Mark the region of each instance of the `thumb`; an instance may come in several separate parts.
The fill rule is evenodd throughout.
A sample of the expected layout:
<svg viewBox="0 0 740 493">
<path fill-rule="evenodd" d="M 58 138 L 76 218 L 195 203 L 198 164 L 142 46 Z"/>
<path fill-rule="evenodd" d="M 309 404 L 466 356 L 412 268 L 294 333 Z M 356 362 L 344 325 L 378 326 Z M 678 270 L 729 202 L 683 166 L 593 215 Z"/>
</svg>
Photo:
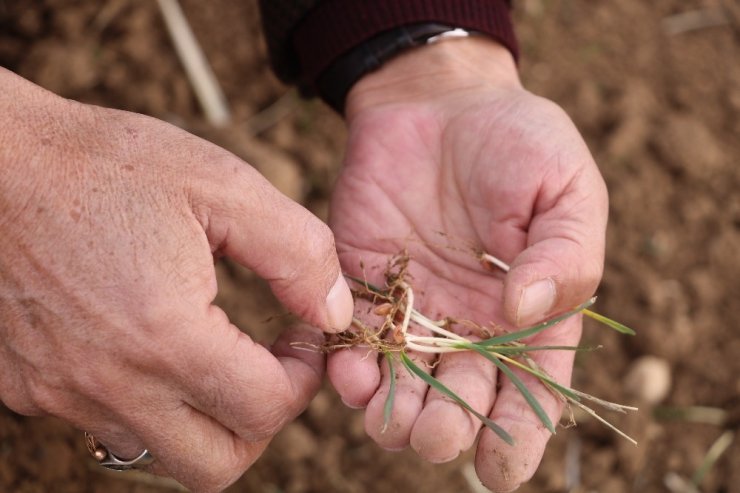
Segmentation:
<svg viewBox="0 0 740 493">
<path fill-rule="evenodd" d="M 226 155 L 216 167 L 208 166 L 210 172 L 191 183 L 192 191 L 191 204 L 196 217 L 204 228 L 213 252 L 222 253 L 254 271 L 261 277 L 268 281 L 273 292 L 284 306 L 307 322 L 326 331 L 342 331 L 350 325 L 353 313 L 353 298 L 342 274 L 336 251 L 333 235 L 327 225 L 301 206 L 280 193 L 258 172 L 235 156 Z"/>
<path fill-rule="evenodd" d="M 580 196 L 575 192 L 561 197 L 554 207 L 534 217 L 530 224 L 527 239 L 527 248 L 516 257 L 504 281 L 504 308 L 507 319 L 519 327 L 532 325 L 548 317 L 571 309 L 587 300 L 595 292 L 603 272 L 606 221 L 608 213 L 606 188 L 602 186 L 591 188 Z"/>
</svg>

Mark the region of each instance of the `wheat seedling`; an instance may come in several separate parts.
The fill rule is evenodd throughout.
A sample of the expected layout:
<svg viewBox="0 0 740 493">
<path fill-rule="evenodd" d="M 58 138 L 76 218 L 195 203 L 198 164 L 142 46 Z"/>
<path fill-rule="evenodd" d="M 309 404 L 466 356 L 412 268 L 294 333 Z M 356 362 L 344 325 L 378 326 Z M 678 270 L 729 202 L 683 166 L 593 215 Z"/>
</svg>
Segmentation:
<svg viewBox="0 0 740 493">
<path fill-rule="evenodd" d="M 577 407 L 601 422 L 632 443 L 636 442 L 598 414 L 586 403 L 599 405 L 605 409 L 625 413 L 636 408 L 606 401 L 560 384 L 535 363 L 529 354 L 534 351 L 557 350 L 577 351 L 587 349 L 574 346 L 532 346 L 521 341 L 551 327 L 574 315 L 581 313 L 596 320 L 621 333 L 635 335 L 632 329 L 590 310 L 595 297 L 567 312 L 523 330 L 491 336 L 492 331 L 476 322 L 448 317 L 441 320 L 432 320 L 414 307 L 414 291 L 407 279 L 408 255 L 404 253 L 391 260 L 385 274 L 386 284 L 382 289 L 369 283 L 364 279 L 347 276 L 355 285 L 353 292 L 356 297 L 369 300 L 374 307 L 374 313 L 384 318 L 380 325 L 372 327 L 357 318 L 353 319 L 353 329 L 333 336 L 322 349 L 327 351 L 356 346 L 367 346 L 369 350 L 383 355 L 387 362 L 390 374 L 390 388 L 384 408 L 385 426 L 390 420 L 395 397 L 395 378 L 398 364 L 471 413 L 506 442 L 513 445 L 513 439 L 506 431 L 485 415 L 474 409 L 463 399 L 433 376 L 422 369 L 409 357 L 408 351 L 439 354 L 468 351 L 478 353 L 488 360 L 515 385 L 545 427 L 554 435 L 555 427 L 537 399 L 511 368 L 517 369 L 533 375 L 554 395 L 570 406 Z M 499 269 L 505 272 L 509 270 L 509 266 L 496 257 L 484 252 L 477 252 L 476 257 L 487 270 Z M 481 340 L 473 341 L 450 330 L 457 323 L 489 336 Z M 408 330 L 414 324 L 432 335 L 415 335 Z"/>
</svg>

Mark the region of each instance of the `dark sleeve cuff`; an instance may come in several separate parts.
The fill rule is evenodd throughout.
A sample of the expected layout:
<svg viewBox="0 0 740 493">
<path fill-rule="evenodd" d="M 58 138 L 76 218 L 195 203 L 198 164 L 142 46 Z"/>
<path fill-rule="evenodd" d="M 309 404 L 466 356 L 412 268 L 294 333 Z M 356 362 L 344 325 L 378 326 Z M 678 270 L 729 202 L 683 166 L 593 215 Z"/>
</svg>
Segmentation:
<svg viewBox="0 0 740 493">
<path fill-rule="evenodd" d="M 361 43 L 384 31 L 406 25 L 425 22 L 434 22 L 484 33 L 499 41 L 511 51 L 514 57 L 518 59 L 518 48 L 511 20 L 509 3 L 505 0 L 346 0 L 326 0 L 312 9 L 294 29 L 291 40 L 297 63 L 298 83 L 305 92 L 314 93 L 317 79 L 336 59 Z"/>
</svg>

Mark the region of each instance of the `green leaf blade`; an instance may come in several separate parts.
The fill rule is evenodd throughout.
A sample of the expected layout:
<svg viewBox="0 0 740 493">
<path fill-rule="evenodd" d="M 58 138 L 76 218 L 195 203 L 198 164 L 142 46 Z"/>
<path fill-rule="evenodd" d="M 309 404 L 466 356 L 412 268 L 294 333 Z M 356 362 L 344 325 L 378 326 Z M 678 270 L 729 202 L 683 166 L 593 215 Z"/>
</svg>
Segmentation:
<svg viewBox="0 0 740 493">
<path fill-rule="evenodd" d="M 384 421 L 381 433 L 385 432 L 390 422 L 395 399 L 396 381 L 396 373 L 392 354 L 385 351 L 384 355 L 389 367 L 389 375 L 390 379 L 389 392 L 384 405 Z"/>
<path fill-rule="evenodd" d="M 488 359 L 502 372 L 503 372 L 522 394 L 525 399 L 542 423 L 552 434 L 556 433 L 554 426 L 539 402 L 515 373 L 495 355 L 479 347 L 474 350 Z"/>
<path fill-rule="evenodd" d="M 538 346 L 533 346 L 524 345 L 520 346 L 508 346 L 500 347 L 496 346 L 492 347 L 487 347 L 486 350 L 509 356 L 515 356 L 535 351 L 545 351 L 556 350 L 580 352 L 594 351 L 597 348 L 591 347 L 554 345 Z"/>
<path fill-rule="evenodd" d="M 514 446 L 514 441 L 510 434 L 489 418 L 476 411 L 462 398 L 435 378 L 424 371 L 417 365 L 403 352 L 400 353 L 402 363 L 411 373 L 417 376 L 427 383 L 431 387 L 445 395 L 472 414 L 508 444 Z"/>
<path fill-rule="evenodd" d="M 574 309 L 532 327 L 518 331 L 505 334 L 480 341 L 475 344 L 484 347 L 495 345 L 499 345 L 515 341 L 529 337 L 538 333 L 584 310 L 595 302 L 595 298 L 593 298 Z"/>
<path fill-rule="evenodd" d="M 607 326 L 620 333 L 633 336 L 637 333 L 632 329 L 623 324 L 622 324 L 600 314 L 587 309 L 583 309 L 583 314 Z"/>
</svg>

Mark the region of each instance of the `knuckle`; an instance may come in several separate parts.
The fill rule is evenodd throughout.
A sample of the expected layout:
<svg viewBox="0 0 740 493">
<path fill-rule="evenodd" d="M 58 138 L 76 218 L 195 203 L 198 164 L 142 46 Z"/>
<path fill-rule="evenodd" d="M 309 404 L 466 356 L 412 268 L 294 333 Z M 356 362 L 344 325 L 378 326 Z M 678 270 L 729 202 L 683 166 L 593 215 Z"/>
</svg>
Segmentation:
<svg viewBox="0 0 740 493">
<path fill-rule="evenodd" d="M 144 327 L 154 333 L 158 332 L 160 329 L 174 326 L 178 322 L 179 316 L 177 310 L 173 308 L 172 302 L 165 297 L 154 295 L 152 299 L 147 303 L 139 307 L 139 314 L 140 322 Z"/>
<path fill-rule="evenodd" d="M 582 263 L 580 277 L 583 290 L 589 293 L 593 293 L 601 280 L 603 272 L 603 263 L 599 260 L 594 259 Z"/>
<path fill-rule="evenodd" d="M 226 454 L 216 463 L 203 472 L 200 484 L 196 491 L 211 492 L 217 493 L 223 491 L 239 479 L 248 468 L 252 461 L 247 459 L 244 455 L 233 449 Z"/>
<path fill-rule="evenodd" d="M 318 295 L 320 289 L 325 297 L 339 273 L 339 263 L 337 257 L 334 236 L 327 225 L 314 216 L 308 216 L 300 227 L 301 233 L 295 236 L 301 240 L 295 246 L 300 255 L 300 260 L 290 266 L 290 270 L 281 276 L 281 284 L 291 289 L 295 289 L 300 285 L 301 291 L 308 289 Z"/>
<path fill-rule="evenodd" d="M 207 493 L 211 492 L 216 493 L 221 492 L 234 482 L 240 477 L 241 473 L 237 474 L 221 466 L 205 472 L 200 484 L 197 488 L 193 490 Z"/>
<path fill-rule="evenodd" d="M 10 410 L 17 414 L 28 416 L 37 416 L 43 414 L 39 408 L 30 402 L 29 398 L 21 392 L 15 391 L 8 392 L 3 392 L 0 398 L 1 403 Z"/>
<path fill-rule="evenodd" d="M 254 440 L 261 440 L 269 438 L 275 435 L 285 424 L 292 414 L 292 391 L 284 385 L 277 385 L 272 388 L 271 394 L 265 401 L 264 408 L 264 412 L 254 418 L 251 423 L 248 431 L 249 439 Z"/>
<path fill-rule="evenodd" d="M 289 416 L 287 411 L 288 405 L 280 405 L 271 408 L 253 422 L 249 438 L 253 440 L 264 440 L 272 437 L 280 431 L 287 421 Z"/>
<path fill-rule="evenodd" d="M 211 170 L 204 178 L 207 182 L 206 187 L 212 192 L 223 194 L 218 203 L 227 209 L 234 209 L 234 213 L 239 209 L 244 197 L 254 197 L 261 201 L 271 200 L 273 190 L 268 181 L 253 167 L 235 155 L 220 148 L 212 148 L 210 145 L 202 151 L 207 153 L 209 160 L 219 172 L 214 175 Z M 214 184 L 218 186 L 217 190 L 213 188 Z M 224 190 L 228 193 L 223 195 Z"/>
<path fill-rule="evenodd" d="M 333 234 L 327 225 L 315 217 L 309 217 L 304 226 L 304 238 L 311 239 L 305 243 L 306 251 L 306 259 L 310 264 L 319 267 L 325 267 L 333 264 L 334 257 L 336 256 L 336 248 Z"/>
<path fill-rule="evenodd" d="M 563 120 L 571 121 L 570 117 L 567 113 L 560 105 L 553 101 L 549 99 L 540 96 L 536 96 L 537 100 L 540 104 L 540 110 L 543 115 L 554 121 Z"/>
<path fill-rule="evenodd" d="M 129 339 L 126 345 L 119 348 L 123 359 L 133 361 L 138 365 L 160 367 L 166 363 L 173 363 L 172 359 L 176 357 L 175 351 L 180 348 L 180 343 L 188 342 L 175 337 L 180 329 L 188 326 L 188 317 L 192 317 L 192 311 L 178 303 L 173 303 L 171 299 L 157 296 L 155 299 L 141 307 L 136 328 L 127 332 Z"/>
</svg>

